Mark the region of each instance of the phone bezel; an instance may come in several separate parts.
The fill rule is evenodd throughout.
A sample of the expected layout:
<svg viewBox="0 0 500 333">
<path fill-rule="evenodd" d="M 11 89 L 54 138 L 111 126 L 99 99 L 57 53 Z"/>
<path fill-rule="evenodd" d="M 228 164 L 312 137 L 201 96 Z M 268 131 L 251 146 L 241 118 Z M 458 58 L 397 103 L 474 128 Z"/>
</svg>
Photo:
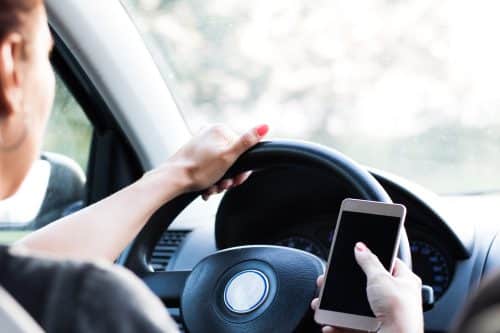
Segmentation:
<svg viewBox="0 0 500 333">
<path fill-rule="evenodd" d="M 343 211 L 363 213 L 386 216 L 398 217 L 400 221 L 397 235 L 391 260 L 391 271 L 394 264 L 400 241 L 401 233 L 406 214 L 406 209 L 403 205 L 384 203 L 354 199 L 343 200 L 337 221 L 327 264 L 325 272 L 328 272 L 336 240 L 337 234 L 341 222 Z M 315 320 L 320 324 L 369 331 L 376 331 L 379 327 L 380 323 L 376 318 L 372 317 L 353 314 L 322 309 L 318 306 L 315 312 Z M 320 303 L 323 296 L 323 292 L 328 276 L 325 276 L 325 283 L 321 289 L 319 297 Z"/>
</svg>

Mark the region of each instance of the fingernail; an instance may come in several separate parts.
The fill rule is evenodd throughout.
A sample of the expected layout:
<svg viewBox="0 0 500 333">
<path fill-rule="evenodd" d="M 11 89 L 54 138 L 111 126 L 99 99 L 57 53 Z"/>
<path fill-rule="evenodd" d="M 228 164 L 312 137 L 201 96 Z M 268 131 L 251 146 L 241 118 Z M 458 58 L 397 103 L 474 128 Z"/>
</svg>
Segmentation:
<svg viewBox="0 0 500 333">
<path fill-rule="evenodd" d="M 264 136 L 268 133 L 269 129 L 269 126 L 265 124 L 261 125 L 256 128 L 256 131 L 259 137 L 263 137 Z"/>
<path fill-rule="evenodd" d="M 355 246 L 355 249 L 360 252 L 362 252 L 366 250 L 367 248 L 365 244 L 361 242 L 357 242 Z"/>
</svg>

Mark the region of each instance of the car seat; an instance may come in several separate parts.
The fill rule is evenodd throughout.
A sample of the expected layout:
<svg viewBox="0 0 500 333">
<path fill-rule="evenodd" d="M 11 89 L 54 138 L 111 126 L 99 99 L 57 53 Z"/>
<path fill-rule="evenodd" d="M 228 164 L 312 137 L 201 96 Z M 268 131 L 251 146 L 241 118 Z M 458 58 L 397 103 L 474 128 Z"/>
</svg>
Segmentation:
<svg viewBox="0 0 500 333">
<path fill-rule="evenodd" d="M 61 154 L 44 152 L 40 159 L 49 162 L 51 169 L 50 176 L 45 197 L 40 209 L 40 212 L 35 221 L 33 228 L 38 229 L 48 224 L 53 221 L 70 214 L 84 207 L 85 203 L 85 175 L 81 167 L 73 160 Z"/>
<path fill-rule="evenodd" d="M 16 333 L 38 333 L 43 331 L 35 321 L 31 317 L 8 293 L 4 288 L 0 287 L 0 317 L 1 329 L 3 332 Z"/>
<path fill-rule="evenodd" d="M 85 200 L 85 176 L 80 166 L 70 158 L 54 153 L 43 153 L 40 160 L 35 162 L 18 191 L 12 196 L 0 202 L 0 228 L 4 230 L 31 230 L 40 228 L 83 207 Z"/>
</svg>

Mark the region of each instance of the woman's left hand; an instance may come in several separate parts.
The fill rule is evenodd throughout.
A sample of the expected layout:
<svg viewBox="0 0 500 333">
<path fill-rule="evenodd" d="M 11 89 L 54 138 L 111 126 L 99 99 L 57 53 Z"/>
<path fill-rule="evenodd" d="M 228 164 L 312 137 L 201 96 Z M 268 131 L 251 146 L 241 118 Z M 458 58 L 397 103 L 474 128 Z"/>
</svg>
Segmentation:
<svg viewBox="0 0 500 333">
<path fill-rule="evenodd" d="M 202 196 L 206 200 L 211 195 L 241 184 L 248 178 L 249 173 L 243 173 L 231 179 L 227 179 L 221 180 L 226 171 L 232 166 L 239 156 L 259 142 L 268 133 L 268 125 L 257 126 L 243 135 L 239 135 L 224 125 L 213 125 L 202 130 L 168 160 L 165 165 L 147 174 L 146 177 L 150 175 L 156 175 L 164 173 L 167 177 L 173 177 L 171 172 L 162 172 L 170 169 L 173 167 L 181 172 L 177 172 L 184 181 L 182 187 L 183 192 L 206 190 Z"/>
</svg>

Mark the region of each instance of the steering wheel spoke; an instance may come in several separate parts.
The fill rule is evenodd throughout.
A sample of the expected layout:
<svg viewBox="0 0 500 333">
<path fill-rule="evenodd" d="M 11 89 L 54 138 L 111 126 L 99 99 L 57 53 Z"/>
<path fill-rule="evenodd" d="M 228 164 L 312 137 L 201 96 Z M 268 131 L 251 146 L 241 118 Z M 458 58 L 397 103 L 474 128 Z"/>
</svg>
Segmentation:
<svg viewBox="0 0 500 333">
<path fill-rule="evenodd" d="M 151 272 L 147 273 L 142 277 L 143 282 L 163 301 L 166 306 L 171 307 L 180 307 L 180 302 L 186 281 L 191 273 L 191 270 L 182 270 L 178 271 Z"/>
</svg>

